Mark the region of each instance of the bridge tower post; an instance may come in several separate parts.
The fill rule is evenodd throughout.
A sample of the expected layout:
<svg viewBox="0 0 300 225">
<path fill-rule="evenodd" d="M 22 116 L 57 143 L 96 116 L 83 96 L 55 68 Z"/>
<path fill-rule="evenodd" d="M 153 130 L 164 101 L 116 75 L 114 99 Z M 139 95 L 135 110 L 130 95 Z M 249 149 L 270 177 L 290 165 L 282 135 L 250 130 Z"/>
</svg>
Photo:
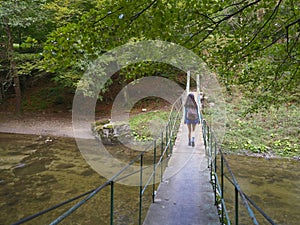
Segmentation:
<svg viewBox="0 0 300 225">
<path fill-rule="evenodd" d="M 187 71 L 187 79 L 186 88 L 187 96 L 189 94 L 190 90 L 190 71 L 191 70 Z"/>
<path fill-rule="evenodd" d="M 199 95 L 200 91 L 200 76 L 198 73 L 196 76 L 197 90 L 197 95 Z"/>
</svg>

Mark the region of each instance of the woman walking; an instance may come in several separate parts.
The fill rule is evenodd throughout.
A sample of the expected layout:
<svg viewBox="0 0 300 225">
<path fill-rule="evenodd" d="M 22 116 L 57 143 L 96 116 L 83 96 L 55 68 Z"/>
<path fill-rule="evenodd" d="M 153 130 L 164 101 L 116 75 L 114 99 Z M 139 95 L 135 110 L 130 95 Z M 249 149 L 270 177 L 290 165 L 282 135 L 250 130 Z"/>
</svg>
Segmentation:
<svg viewBox="0 0 300 225">
<path fill-rule="evenodd" d="M 193 94 L 191 92 L 188 96 L 184 106 L 185 106 L 185 112 L 184 123 L 187 124 L 188 130 L 188 145 L 194 147 L 195 145 L 195 130 L 196 124 L 199 124 L 200 122 L 199 114 L 198 111 L 198 107 Z"/>
</svg>

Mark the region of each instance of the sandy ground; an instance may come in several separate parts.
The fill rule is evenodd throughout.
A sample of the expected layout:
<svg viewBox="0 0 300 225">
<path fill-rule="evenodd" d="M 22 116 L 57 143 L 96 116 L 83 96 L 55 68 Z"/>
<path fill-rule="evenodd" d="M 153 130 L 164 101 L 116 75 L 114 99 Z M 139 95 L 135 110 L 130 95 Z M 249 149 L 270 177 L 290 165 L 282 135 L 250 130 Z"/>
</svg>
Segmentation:
<svg viewBox="0 0 300 225">
<path fill-rule="evenodd" d="M 72 117 L 71 113 L 57 114 L 38 114 L 40 113 L 32 114 L 22 114 L 21 116 L 17 116 L 13 114 L 0 112 L 0 132 L 11 133 L 30 134 L 43 135 L 47 135 L 65 137 L 74 137 L 72 125 Z"/>
</svg>

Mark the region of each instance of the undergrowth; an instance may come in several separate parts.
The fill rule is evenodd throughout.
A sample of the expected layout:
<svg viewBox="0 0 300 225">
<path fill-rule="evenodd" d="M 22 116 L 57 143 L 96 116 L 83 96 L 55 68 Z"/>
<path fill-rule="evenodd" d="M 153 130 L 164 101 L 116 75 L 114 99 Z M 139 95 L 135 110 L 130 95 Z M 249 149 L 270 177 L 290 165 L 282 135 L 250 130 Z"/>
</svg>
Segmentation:
<svg viewBox="0 0 300 225">
<path fill-rule="evenodd" d="M 243 151 L 262 154 L 267 153 L 285 157 L 300 157 L 300 152 L 299 138 L 300 136 L 300 106 L 294 103 L 283 105 L 277 108 L 271 107 L 267 110 L 262 110 L 256 113 L 251 113 L 245 114 L 245 112 L 251 105 L 251 101 L 241 97 L 240 99 L 236 98 L 227 102 L 227 112 L 226 133 L 222 145 L 222 149 L 232 152 L 239 152 Z"/>
<path fill-rule="evenodd" d="M 146 112 L 135 115 L 130 117 L 129 121 L 132 132 L 136 140 L 141 141 L 147 141 L 152 140 L 159 136 L 162 131 L 163 131 L 165 127 L 167 122 L 168 122 L 169 112 L 165 111 L 148 111 L 150 112 Z"/>
</svg>

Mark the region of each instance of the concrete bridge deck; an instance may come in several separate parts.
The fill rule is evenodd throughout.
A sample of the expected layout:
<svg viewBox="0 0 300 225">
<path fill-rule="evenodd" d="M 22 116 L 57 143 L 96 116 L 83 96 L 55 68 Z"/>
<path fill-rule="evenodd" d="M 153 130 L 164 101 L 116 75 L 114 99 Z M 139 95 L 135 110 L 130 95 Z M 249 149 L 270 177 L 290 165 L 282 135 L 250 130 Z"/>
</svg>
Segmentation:
<svg viewBox="0 0 300 225">
<path fill-rule="evenodd" d="M 155 203 L 151 204 L 150 208 L 144 221 L 144 225 L 215 225 L 220 224 L 216 207 L 214 204 L 214 196 L 212 187 L 210 180 L 207 159 L 205 155 L 201 129 L 199 124 L 196 129 L 195 147 L 188 146 L 188 130 L 186 125 L 182 122 L 180 126 L 173 152 L 173 154 L 170 160 L 163 177 L 163 181 L 159 185 L 155 199 Z"/>
</svg>

